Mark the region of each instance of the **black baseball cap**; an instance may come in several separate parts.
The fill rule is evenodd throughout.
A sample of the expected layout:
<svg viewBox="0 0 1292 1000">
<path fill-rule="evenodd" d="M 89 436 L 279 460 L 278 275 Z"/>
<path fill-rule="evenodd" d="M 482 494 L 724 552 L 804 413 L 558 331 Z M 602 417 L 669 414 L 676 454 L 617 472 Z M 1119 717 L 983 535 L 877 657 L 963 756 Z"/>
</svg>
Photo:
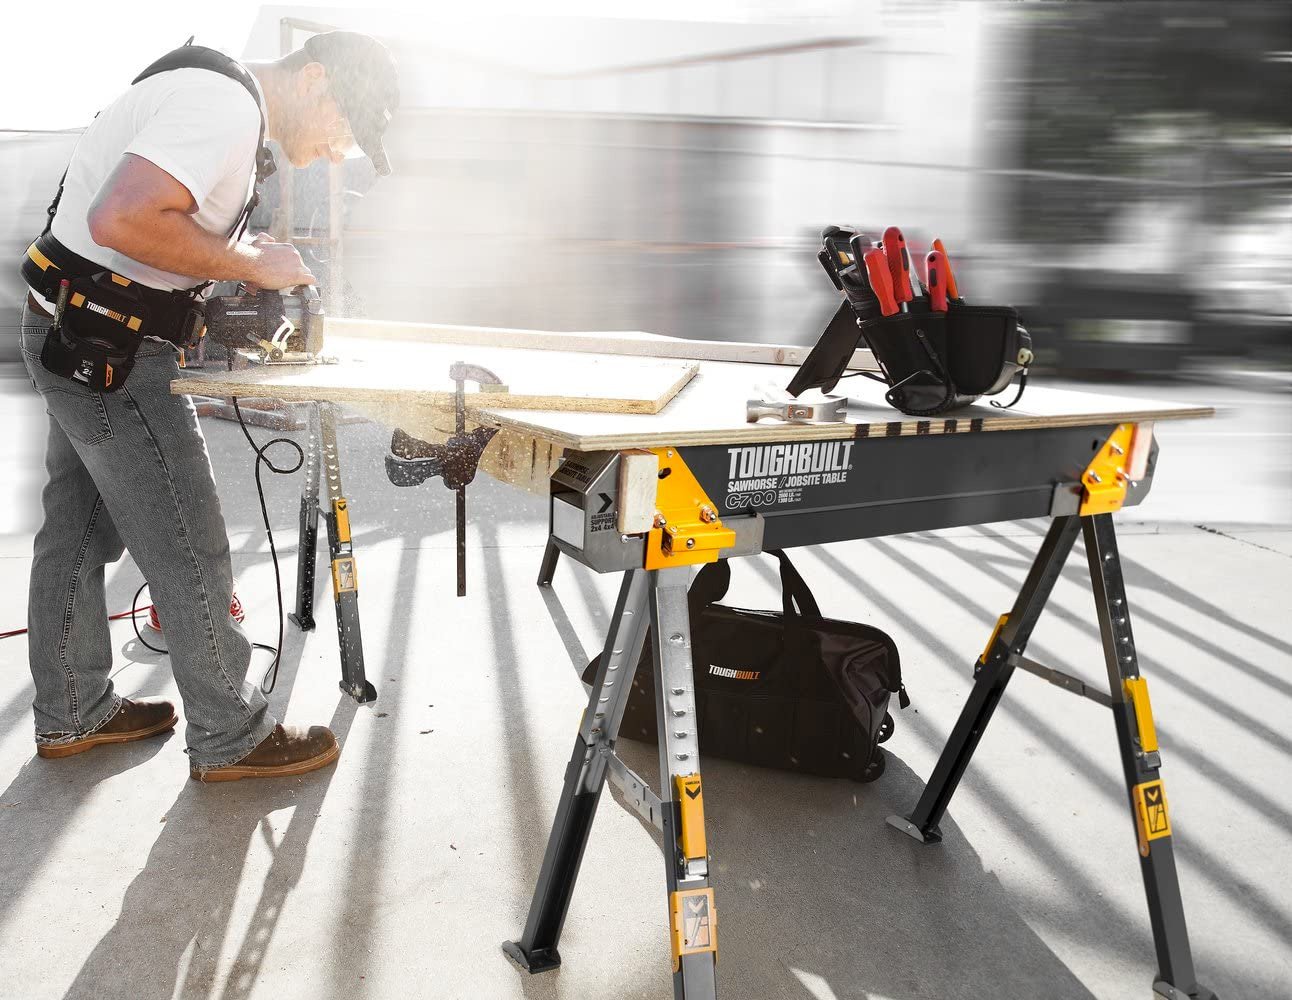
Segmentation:
<svg viewBox="0 0 1292 1000">
<path fill-rule="evenodd" d="M 362 33 L 337 30 L 314 35 L 305 41 L 303 49 L 310 60 L 322 64 L 326 69 L 331 91 L 349 123 L 357 145 L 368 157 L 379 175 L 384 176 L 391 174 L 391 165 L 383 144 L 384 133 L 399 103 L 399 94 L 396 63 L 389 50 L 375 38 Z"/>
</svg>

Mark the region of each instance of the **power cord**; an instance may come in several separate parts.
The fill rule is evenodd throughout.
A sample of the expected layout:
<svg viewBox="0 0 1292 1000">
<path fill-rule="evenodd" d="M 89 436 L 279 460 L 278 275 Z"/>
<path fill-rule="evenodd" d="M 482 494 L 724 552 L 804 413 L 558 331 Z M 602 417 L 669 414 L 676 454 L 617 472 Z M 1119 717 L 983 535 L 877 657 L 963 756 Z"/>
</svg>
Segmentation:
<svg viewBox="0 0 1292 1000">
<path fill-rule="evenodd" d="M 284 639 L 284 611 L 280 568 L 268 513 L 261 476 L 262 464 L 275 474 L 290 475 L 301 469 L 305 461 L 304 451 L 298 443 L 286 437 L 272 438 L 263 445 L 258 445 L 250 433 L 241 413 L 237 398 L 232 398 L 233 407 L 244 436 L 255 453 L 254 476 L 262 518 L 270 550 L 274 570 L 278 612 L 278 645 L 274 651 L 274 659 L 261 681 L 261 689 L 265 694 L 272 693 L 276 684 Z M 284 444 L 296 450 L 297 462 L 289 468 L 282 468 L 275 465 L 265 452 L 275 444 Z"/>
<path fill-rule="evenodd" d="M 122 613 L 118 615 L 110 616 L 110 621 L 125 617 L 130 617 L 137 640 L 144 646 L 155 653 L 168 654 L 168 649 L 152 645 L 143 636 L 138 627 L 138 616 L 150 610 L 153 606 L 149 604 L 139 608 L 138 601 L 142 593 L 148 586 L 146 580 L 137 590 L 132 601 L 131 611 Z M 267 644 L 256 642 L 251 642 L 252 647 L 274 653 L 277 657 L 278 649 Z M 272 685 L 266 692 L 272 691 Z"/>
</svg>

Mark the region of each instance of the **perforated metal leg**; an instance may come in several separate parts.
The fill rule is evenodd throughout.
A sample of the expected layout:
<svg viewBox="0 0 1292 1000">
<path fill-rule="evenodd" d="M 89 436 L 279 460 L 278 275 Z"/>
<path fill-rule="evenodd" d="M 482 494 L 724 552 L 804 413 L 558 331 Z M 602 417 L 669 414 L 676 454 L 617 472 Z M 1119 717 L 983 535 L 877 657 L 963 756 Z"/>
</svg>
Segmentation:
<svg viewBox="0 0 1292 1000">
<path fill-rule="evenodd" d="M 321 453 L 321 430 L 318 404 L 306 404 L 307 442 L 305 448 L 305 466 L 299 516 L 297 577 L 295 610 L 288 618 L 302 631 L 312 631 L 316 625 L 314 617 L 314 591 L 316 575 Z"/>
<path fill-rule="evenodd" d="M 643 569 L 625 573 L 609 631 L 569 763 L 566 768 L 565 781 L 524 930 L 518 941 L 504 943 L 503 951 L 524 970 L 533 974 L 558 967 L 562 963 L 557 947 L 607 772 L 607 763 L 611 755 L 646 634 L 649 575 Z"/>
<path fill-rule="evenodd" d="M 357 571 L 352 542 L 348 504 L 342 490 L 340 463 L 336 434 L 337 408 L 330 404 L 320 404 L 323 480 L 327 492 L 328 506 L 324 516 L 326 520 L 342 674 L 340 689 L 362 704 L 377 699 L 377 689 L 366 679 L 359 613 Z"/>
<path fill-rule="evenodd" d="M 662 793 L 663 847 L 674 962 L 674 1000 L 709 1000 L 716 997 L 716 914 L 709 882 L 709 861 L 703 825 L 703 807 L 688 600 L 689 567 L 654 571 L 655 581 L 650 593 L 651 627 L 656 638 L 653 647 Z"/>
<path fill-rule="evenodd" d="M 1197 983 L 1173 853 L 1172 837 L 1164 789 L 1159 776 L 1160 756 L 1156 746 L 1155 728 L 1146 699 L 1138 715 L 1130 693 L 1141 681 L 1112 516 L 1101 514 L 1083 519 L 1084 536 L 1110 689 L 1115 727 L 1136 834 L 1159 971 L 1153 990 L 1160 996 L 1172 1000 L 1187 996 L 1196 1000 L 1215 1000 L 1215 994 Z"/>
</svg>

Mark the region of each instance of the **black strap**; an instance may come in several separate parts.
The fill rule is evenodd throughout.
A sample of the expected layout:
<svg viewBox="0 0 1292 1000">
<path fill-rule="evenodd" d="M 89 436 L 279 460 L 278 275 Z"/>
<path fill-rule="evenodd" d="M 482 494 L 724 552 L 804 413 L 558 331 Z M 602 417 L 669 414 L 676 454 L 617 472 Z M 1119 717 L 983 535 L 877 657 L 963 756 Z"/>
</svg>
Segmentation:
<svg viewBox="0 0 1292 1000">
<path fill-rule="evenodd" d="M 193 35 L 184 45 L 164 55 L 146 68 L 132 81 L 132 85 L 164 72 L 185 68 L 205 69 L 233 79 L 246 89 L 256 104 L 260 122 L 257 142 L 255 180 L 251 195 L 225 236 L 236 241 L 244 234 L 251 215 L 259 203 L 259 185 L 276 171 L 276 164 L 272 154 L 265 144 L 266 120 L 254 79 L 249 70 L 238 61 L 214 49 L 192 45 Z M 49 235 L 63 193 L 67 173 L 65 169 L 54 198 L 47 210 L 47 221 L 41 236 Z M 184 291 L 186 296 L 197 296 L 213 283 L 209 280 Z"/>
<path fill-rule="evenodd" d="M 819 607 L 805 580 L 794 566 L 785 552 L 781 550 L 767 550 L 767 554 L 773 555 L 779 560 L 782 595 L 782 612 L 787 619 L 798 617 L 821 618 Z M 707 606 L 721 601 L 729 588 L 731 576 L 729 560 L 721 559 L 703 567 L 692 582 L 689 594 L 689 602 L 692 613 L 697 613 Z"/>
</svg>

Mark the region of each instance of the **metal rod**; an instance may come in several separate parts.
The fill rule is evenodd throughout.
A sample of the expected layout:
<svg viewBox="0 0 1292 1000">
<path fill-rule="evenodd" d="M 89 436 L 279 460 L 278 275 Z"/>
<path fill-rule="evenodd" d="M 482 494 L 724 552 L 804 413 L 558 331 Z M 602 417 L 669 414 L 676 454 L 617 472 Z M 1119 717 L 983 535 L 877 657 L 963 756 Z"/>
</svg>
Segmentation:
<svg viewBox="0 0 1292 1000">
<path fill-rule="evenodd" d="M 457 596 L 461 597 L 466 595 L 466 489 L 464 485 L 455 490 L 456 498 L 456 555 L 457 577 Z"/>
</svg>

